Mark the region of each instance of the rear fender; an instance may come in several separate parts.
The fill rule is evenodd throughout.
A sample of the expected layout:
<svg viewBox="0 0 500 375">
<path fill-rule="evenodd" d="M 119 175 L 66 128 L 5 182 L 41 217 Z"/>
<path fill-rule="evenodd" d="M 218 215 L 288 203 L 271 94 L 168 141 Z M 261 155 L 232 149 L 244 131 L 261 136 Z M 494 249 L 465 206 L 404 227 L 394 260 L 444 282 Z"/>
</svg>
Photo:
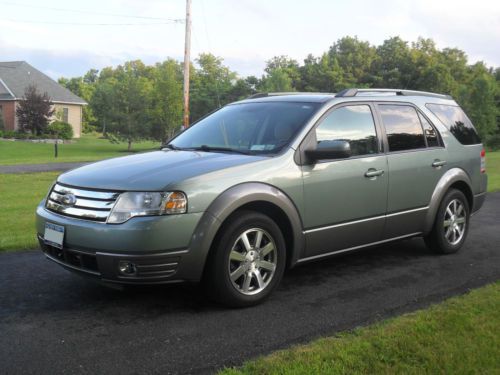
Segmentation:
<svg viewBox="0 0 500 375">
<path fill-rule="evenodd" d="M 424 234 L 428 234 L 432 229 L 439 206 L 444 196 L 451 186 L 452 185 L 457 182 L 462 182 L 466 183 L 470 190 L 472 185 L 469 177 L 465 171 L 459 168 L 452 168 L 445 173 L 441 178 L 435 188 L 431 198 L 425 221 L 424 230 Z"/>
</svg>

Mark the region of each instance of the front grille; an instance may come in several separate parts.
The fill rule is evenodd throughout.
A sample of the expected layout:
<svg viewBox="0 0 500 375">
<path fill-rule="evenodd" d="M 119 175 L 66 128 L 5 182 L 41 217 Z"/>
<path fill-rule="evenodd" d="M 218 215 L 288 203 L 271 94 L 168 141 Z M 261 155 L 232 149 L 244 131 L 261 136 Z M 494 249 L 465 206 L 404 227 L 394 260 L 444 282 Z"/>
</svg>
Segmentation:
<svg viewBox="0 0 500 375">
<path fill-rule="evenodd" d="M 61 215 L 82 219 L 101 222 L 106 222 L 112 208 L 120 193 L 116 192 L 91 190 L 72 187 L 56 183 L 52 189 L 47 199 L 46 204 L 47 209 Z"/>
</svg>

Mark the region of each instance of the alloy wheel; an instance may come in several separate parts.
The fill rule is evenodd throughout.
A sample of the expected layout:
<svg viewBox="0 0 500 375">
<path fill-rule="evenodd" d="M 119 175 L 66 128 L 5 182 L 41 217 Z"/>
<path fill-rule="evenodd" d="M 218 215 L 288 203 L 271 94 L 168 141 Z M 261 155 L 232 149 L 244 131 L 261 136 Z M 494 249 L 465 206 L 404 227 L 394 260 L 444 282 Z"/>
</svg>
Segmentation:
<svg viewBox="0 0 500 375">
<path fill-rule="evenodd" d="M 454 245 L 458 244 L 462 239 L 464 235 L 467 223 L 466 214 L 466 210 L 463 203 L 458 199 L 452 199 L 448 205 L 445 211 L 443 226 L 444 228 L 444 235 L 449 244 Z"/>
<path fill-rule="evenodd" d="M 252 228 L 241 233 L 233 245 L 229 254 L 229 276 L 232 284 L 237 291 L 245 295 L 254 295 L 259 293 L 265 289 L 269 284 L 274 276 L 277 264 L 277 250 L 275 242 L 269 233 L 262 229 L 258 228 Z"/>
</svg>

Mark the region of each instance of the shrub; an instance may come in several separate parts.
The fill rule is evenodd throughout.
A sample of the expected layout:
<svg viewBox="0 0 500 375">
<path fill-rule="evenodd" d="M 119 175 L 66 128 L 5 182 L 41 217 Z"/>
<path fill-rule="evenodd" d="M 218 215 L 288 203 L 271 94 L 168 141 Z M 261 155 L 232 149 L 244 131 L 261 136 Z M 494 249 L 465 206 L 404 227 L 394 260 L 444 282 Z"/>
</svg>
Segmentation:
<svg viewBox="0 0 500 375">
<path fill-rule="evenodd" d="M 96 127 L 95 126 L 90 124 L 87 122 L 83 122 L 82 125 L 82 129 L 83 133 L 88 134 L 92 133 L 92 132 L 96 131 Z"/>
<path fill-rule="evenodd" d="M 500 150 L 500 133 L 497 133 L 487 138 L 485 143 L 490 149 L 496 151 L 496 150 Z"/>
<path fill-rule="evenodd" d="M 3 138 L 11 139 L 12 138 L 16 138 L 17 133 L 14 131 L 10 130 L 6 130 L 4 131 L 3 132 Z"/>
<path fill-rule="evenodd" d="M 111 142 L 109 143 L 115 144 L 119 144 L 120 142 L 118 138 L 114 135 L 109 133 L 107 133 L 105 137 Z"/>
<path fill-rule="evenodd" d="M 68 140 L 73 138 L 73 130 L 71 125 L 67 123 L 60 121 L 55 121 L 50 124 L 49 124 L 47 128 L 47 132 L 55 137 L 56 135 L 60 138 L 63 139 Z"/>
</svg>

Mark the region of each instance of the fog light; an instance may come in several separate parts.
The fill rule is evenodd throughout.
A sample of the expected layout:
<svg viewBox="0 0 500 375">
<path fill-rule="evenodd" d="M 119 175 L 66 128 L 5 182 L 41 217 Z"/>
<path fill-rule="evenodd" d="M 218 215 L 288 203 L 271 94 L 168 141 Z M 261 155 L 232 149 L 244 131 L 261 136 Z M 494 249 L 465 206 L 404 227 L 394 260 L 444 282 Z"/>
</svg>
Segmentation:
<svg viewBox="0 0 500 375">
<path fill-rule="evenodd" d="M 137 273 L 137 268 L 135 264 L 131 262 L 127 261 L 120 261 L 118 265 L 119 271 L 121 274 L 129 276 L 134 275 Z"/>
</svg>

